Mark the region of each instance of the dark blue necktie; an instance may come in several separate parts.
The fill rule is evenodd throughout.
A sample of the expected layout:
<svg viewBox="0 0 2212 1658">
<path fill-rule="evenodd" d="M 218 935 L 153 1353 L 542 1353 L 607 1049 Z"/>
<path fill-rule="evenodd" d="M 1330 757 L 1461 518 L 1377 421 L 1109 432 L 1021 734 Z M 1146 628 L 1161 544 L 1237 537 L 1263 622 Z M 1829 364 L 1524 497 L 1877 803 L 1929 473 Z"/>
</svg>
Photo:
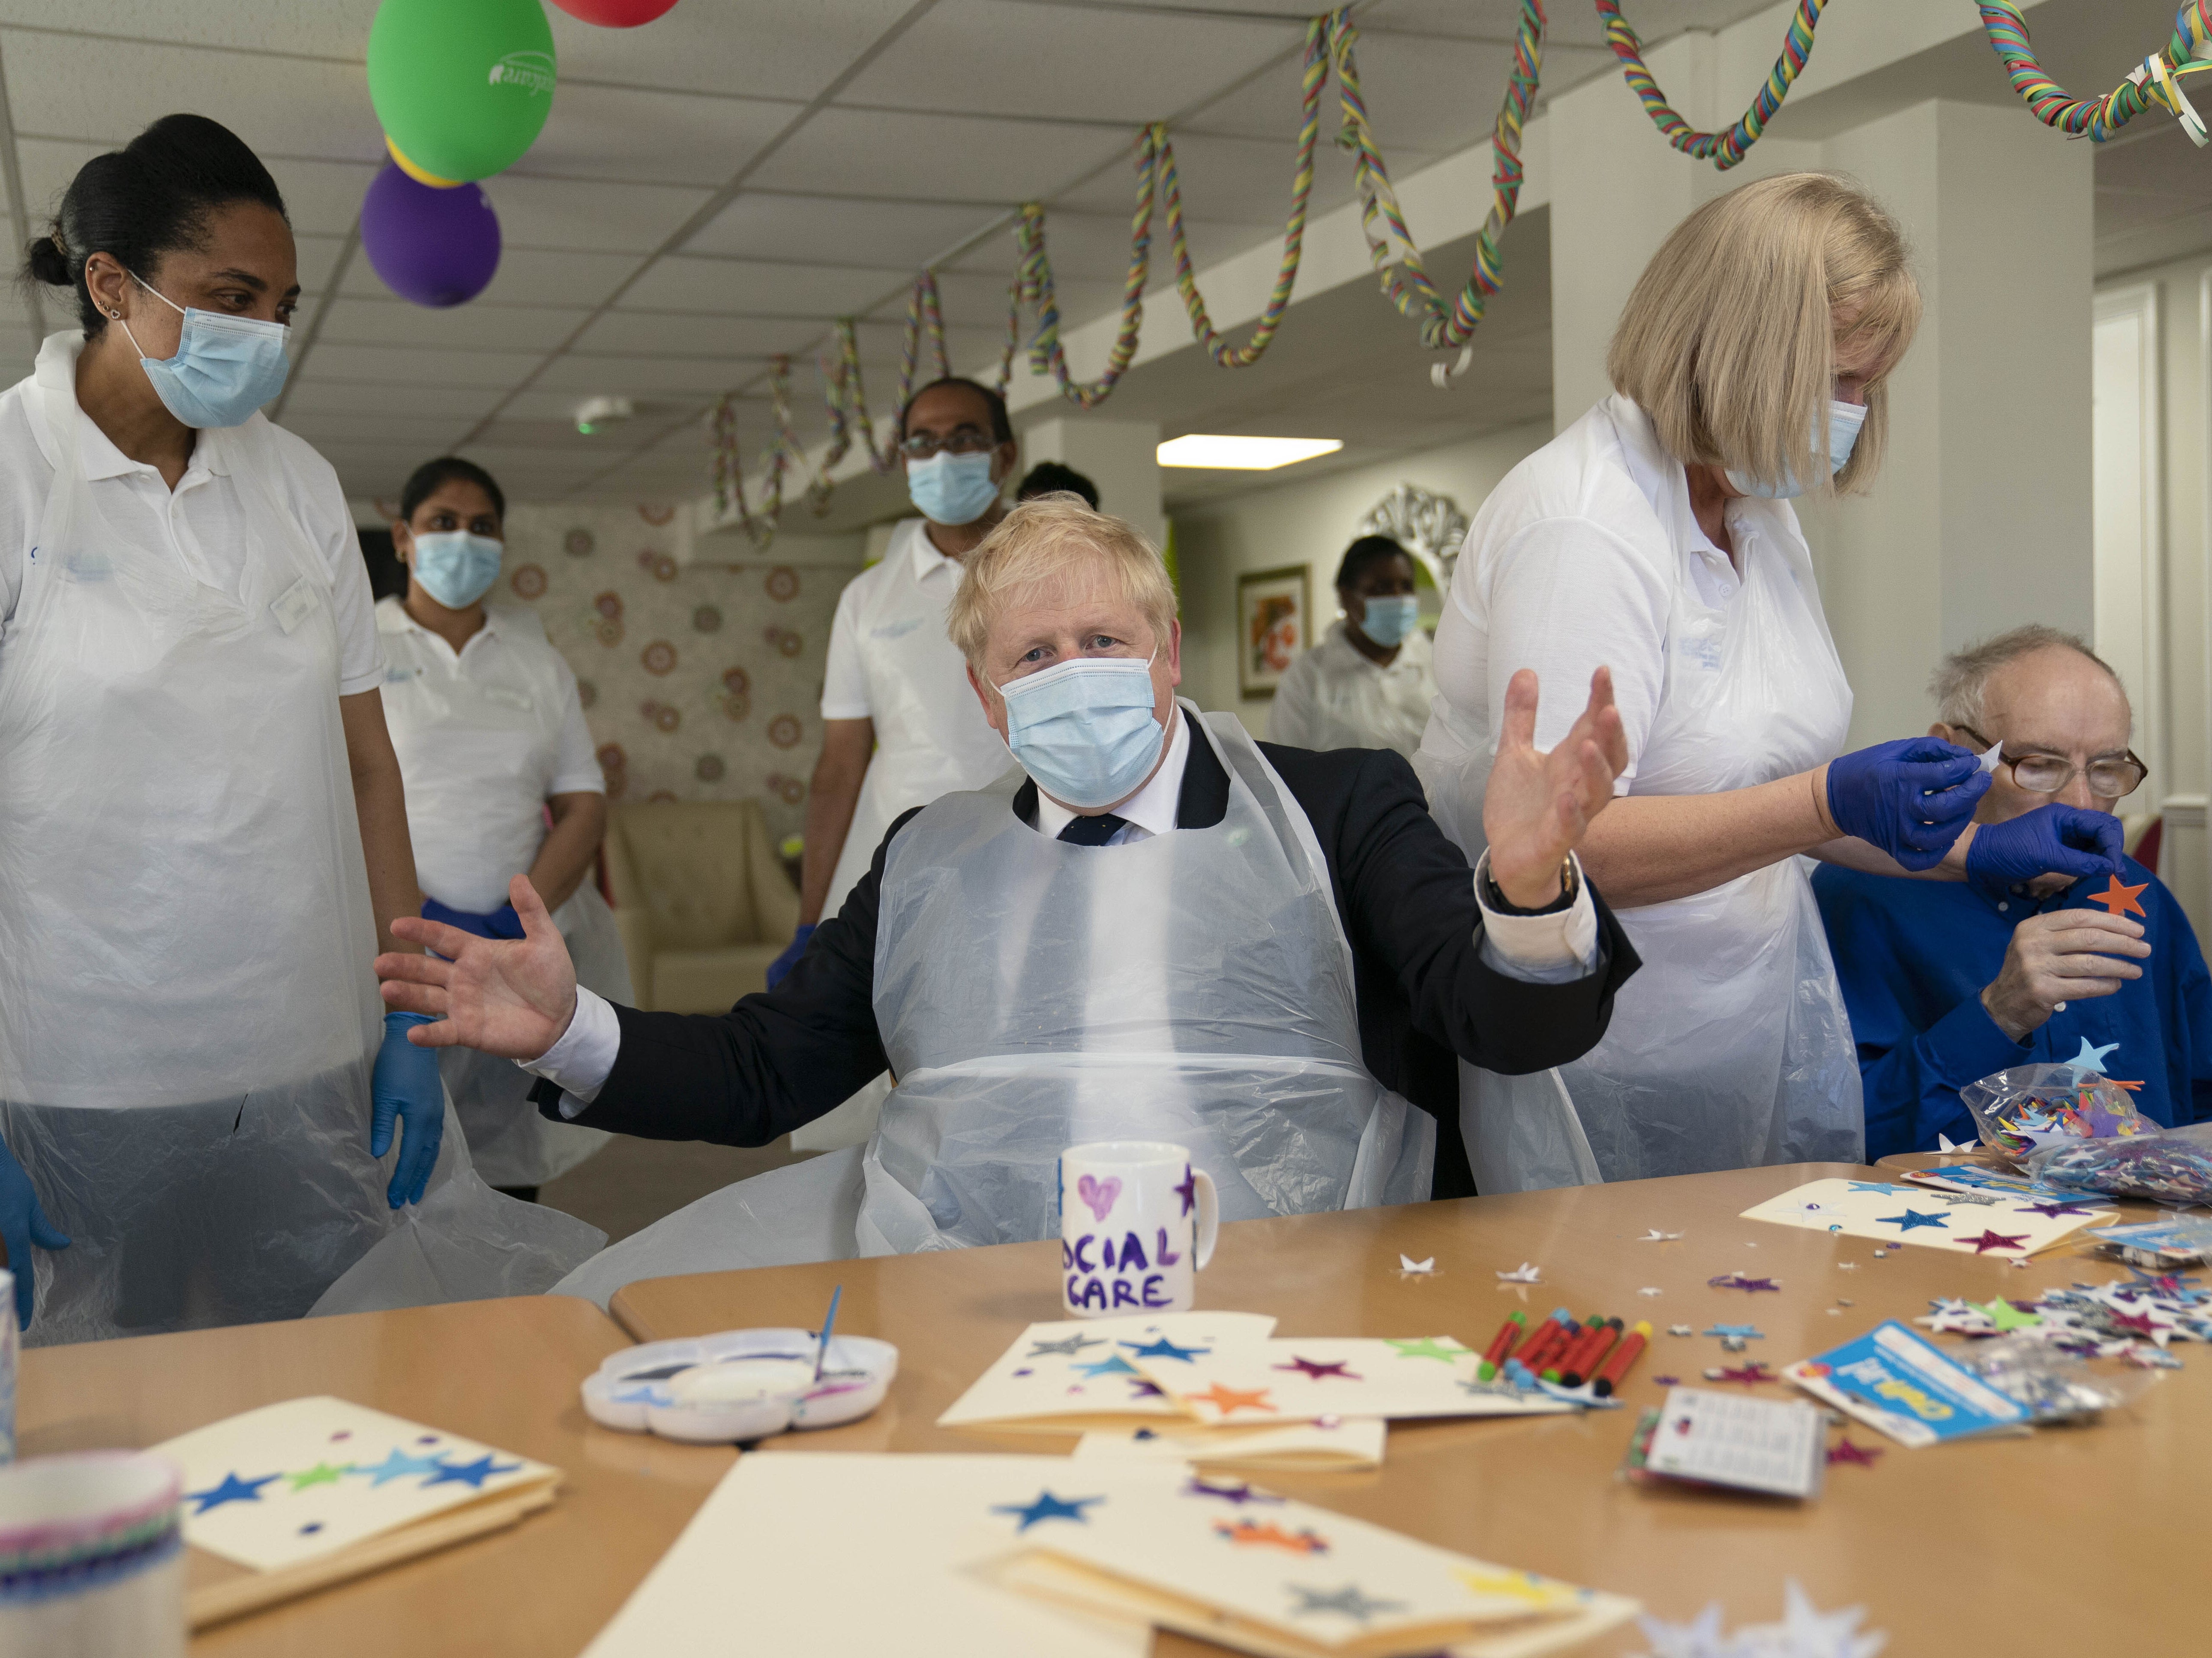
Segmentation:
<svg viewBox="0 0 2212 1658">
<path fill-rule="evenodd" d="M 1079 816 L 1072 819 L 1056 837 L 1062 842 L 1087 847 L 1103 847 L 1126 825 L 1127 820 L 1109 812 L 1088 817 Z"/>
</svg>

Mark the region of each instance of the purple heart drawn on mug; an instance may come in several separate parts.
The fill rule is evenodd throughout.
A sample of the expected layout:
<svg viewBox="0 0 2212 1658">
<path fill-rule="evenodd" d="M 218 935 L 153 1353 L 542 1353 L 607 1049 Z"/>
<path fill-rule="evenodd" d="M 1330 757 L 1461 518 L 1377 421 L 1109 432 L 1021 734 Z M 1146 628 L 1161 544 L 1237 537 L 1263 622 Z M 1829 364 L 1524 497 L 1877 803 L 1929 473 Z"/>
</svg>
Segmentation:
<svg viewBox="0 0 2212 1658">
<path fill-rule="evenodd" d="M 1092 1212 L 1097 1222 L 1103 1224 L 1122 1189 L 1122 1181 L 1117 1176 L 1109 1176 L 1102 1181 L 1088 1173 L 1079 1178 L 1078 1184 L 1079 1197 Z"/>
</svg>

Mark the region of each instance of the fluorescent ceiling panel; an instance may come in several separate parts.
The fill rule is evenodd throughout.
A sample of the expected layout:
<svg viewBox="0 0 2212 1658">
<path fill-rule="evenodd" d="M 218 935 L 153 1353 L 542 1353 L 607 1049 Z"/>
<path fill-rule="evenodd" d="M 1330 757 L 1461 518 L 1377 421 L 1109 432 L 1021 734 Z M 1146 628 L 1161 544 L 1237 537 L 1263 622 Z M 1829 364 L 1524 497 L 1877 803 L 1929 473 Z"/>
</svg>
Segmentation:
<svg viewBox="0 0 2212 1658">
<path fill-rule="evenodd" d="M 1242 471 L 1271 471 L 1336 452 L 1345 446 L 1339 440 L 1243 436 L 1193 434 L 1160 444 L 1155 454 L 1160 466 Z"/>
</svg>

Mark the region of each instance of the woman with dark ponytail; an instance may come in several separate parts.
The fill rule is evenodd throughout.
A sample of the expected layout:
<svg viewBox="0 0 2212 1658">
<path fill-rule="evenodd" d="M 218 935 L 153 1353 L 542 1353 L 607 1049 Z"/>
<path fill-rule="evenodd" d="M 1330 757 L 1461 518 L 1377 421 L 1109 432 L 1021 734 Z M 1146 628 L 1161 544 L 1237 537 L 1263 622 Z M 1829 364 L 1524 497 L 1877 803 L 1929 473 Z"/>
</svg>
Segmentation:
<svg viewBox="0 0 2212 1658">
<path fill-rule="evenodd" d="M 26 260 L 27 278 L 72 291 L 81 327 L 47 338 L 32 376 L 0 396 L 0 1230 L 26 1327 L 38 1286 L 38 1344 L 305 1314 L 341 1275 L 373 1279 L 409 1236 L 370 1256 L 435 1179 L 434 1211 L 461 1234 L 511 1244 L 511 1211 L 542 1240 L 551 1220 L 489 1193 L 451 1134 L 434 1054 L 406 1040 L 416 1015 L 384 1015 L 370 967 L 396 918 L 420 912 L 401 779 L 378 695 L 384 671 L 364 567 L 337 475 L 313 449 L 257 412 L 283 391 L 299 278 L 283 196 L 258 158 L 217 122 L 179 113 L 83 166 Z M 575 1237 L 542 1262 L 549 1283 L 590 1240 Z M 532 1287 L 509 1276 L 456 1294 Z"/>
</svg>

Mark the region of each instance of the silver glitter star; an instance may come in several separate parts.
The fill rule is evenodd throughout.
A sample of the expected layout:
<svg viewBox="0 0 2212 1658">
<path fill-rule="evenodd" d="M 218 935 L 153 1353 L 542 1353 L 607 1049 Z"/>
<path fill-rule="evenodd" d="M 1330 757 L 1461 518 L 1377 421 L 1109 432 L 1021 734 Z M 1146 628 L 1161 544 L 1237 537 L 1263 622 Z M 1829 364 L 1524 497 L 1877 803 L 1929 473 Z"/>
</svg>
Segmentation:
<svg viewBox="0 0 2212 1658">
<path fill-rule="evenodd" d="M 1328 1594 L 1293 1584 L 1286 1586 L 1301 1601 L 1291 1610 L 1293 1617 L 1328 1611 L 1340 1613 L 1364 1625 L 1378 1612 L 1406 1610 L 1406 1603 L 1369 1598 L 1353 1584 Z"/>
<path fill-rule="evenodd" d="M 1031 1359 L 1049 1355 L 1074 1356 L 1084 1347 L 1093 1345 L 1105 1345 L 1103 1339 L 1085 1338 L 1079 1334 L 1055 1340 L 1036 1340 L 1032 1351 L 1024 1357 Z"/>
</svg>

